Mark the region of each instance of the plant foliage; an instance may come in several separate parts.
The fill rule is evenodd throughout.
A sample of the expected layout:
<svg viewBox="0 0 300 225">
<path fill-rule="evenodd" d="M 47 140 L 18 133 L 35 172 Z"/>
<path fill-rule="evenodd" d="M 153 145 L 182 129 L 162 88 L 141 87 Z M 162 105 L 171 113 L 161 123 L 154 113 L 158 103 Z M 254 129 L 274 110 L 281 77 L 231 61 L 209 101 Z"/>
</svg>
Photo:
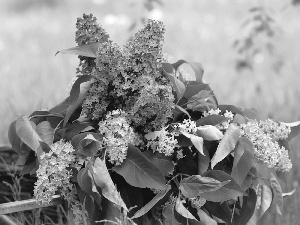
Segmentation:
<svg viewBox="0 0 300 225">
<path fill-rule="evenodd" d="M 234 224 L 264 224 L 275 210 L 281 215 L 283 205 L 281 188 L 277 179 L 276 172 L 285 172 L 291 170 L 288 145 L 284 144 L 299 133 L 299 122 L 286 124 L 270 120 L 260 121 L 256 111 L 251 109 L 244 110 L 232 105 L 220 105 L 210 87 L 202 79 L 204 71 L 200 63 L 190 62 L 180 60 L 173 64 L 166 61 L 163 57 L 162 49 L 164 30 L 162 22 L 149 20 L 143 29 L 134 35 L 133 39 L 122 48 L 111 41 L 105 31 L 96 23 L 96 19 L 91 15 L 85 15 L 77 21 L 76 41 L 78 46 L 60 52 L 78 55 L 80 60 L 77 77 L 70 92 L 70 96 L 61 103 L 48 111 L 37 111 L 28 117 L 21 116 L 11 124 L 9 131 L 9 139 L 16 152 L 20 154 L 19 164 L 23 166 L 23 173 L 37 174 L 38 181 L 35 185 L 35 199 L 41 204 L 47 204 L 55 193 L 61 194 L 73 213 L 74 224 L 197 224 L 213 225 L 219 223 Z M 190 65 L 195 74 L 182 73 L 179 68 L 183 64 Z M 264 166 L 268 172 L 264 179 L 257 169 L 259 165 Z"/>
</svg>

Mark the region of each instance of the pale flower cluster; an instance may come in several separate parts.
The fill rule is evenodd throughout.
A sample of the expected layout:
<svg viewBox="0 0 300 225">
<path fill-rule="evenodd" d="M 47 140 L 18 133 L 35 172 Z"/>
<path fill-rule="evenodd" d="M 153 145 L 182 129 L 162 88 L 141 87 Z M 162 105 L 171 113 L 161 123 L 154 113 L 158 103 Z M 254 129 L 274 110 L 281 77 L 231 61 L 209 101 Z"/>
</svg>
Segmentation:
<svg viewBox="0 0 300 225">
<path fill-rule="evenodd" d="M 75 158 L 73 154 L 74 150 L 72 145 L 68 142 L 64 142 L 64 140 L 60 140 L 50 146 L 51 150 L 47 153 L 43 153 L 40 157 L 40 163 L 39 168 L 36 172 L 37 178 L 34 189 L 34 196 L 36 200 L 39 204 L 47 204 L 52 200 L 52 196 L 58 191 L 66 198 L 72 188 L 72 184 L 69 182 L 72 175 L 72 172 L 67 168 L 74 162 Z"/>
<path fill-rule="evenodd" d="M 225 117 L 229 119 L 228 120 L 223 122 L 220 124 L 216 125 L 217 128 L 222 131 L 226 131 L 228 128 L 230 123 L 233 121 L 234 115 L 232 112 L 227 110 L 223 113 L 222 112 L 218 107 L 217 109 L 213 110 L 215 109 L 211 109 L 207 111 L 204 111 L 203 113 L 203 117 L 206 117 L 210 115 L 220 115 Z"/>
<path fill-rule="evenodd" d="M 172 132 L 168 131 L 167 127 L 163 127 L 160 131 L 154 131 L 155 135 L 148 137 L 147 147 L 149 147 L 154 151 L 165 154 L 167 156 L 171 156 L 174 152 L 175 147 L 178 147 L 178 143 L 175 137 L 176 136 L 175 132 Z"/>
<path fill-rule="evenodd" d="M 104 135 L 103 140 L 103 147 L 105 148 L 108 155 L 108 160 L 112 163 L 116 165 L 120 165 L 126 158 L 127 154 L 128 144 L 139 145 L 140 141 L 137 134 L 135 134 L 133 130 L 130 126 L 126 117 L 126 115 L 123 111 L 119 110 L 115 110 L 108 113 L 106 117 L 106 120 L 99 122 L 99 129 L 100 133 Z"/>
<path fill-rule="evenodd" d="M 257 162 L 264 164 L 270 168 L 274 168 L 278 171 L 288 171 L 292 168 L 292 164 L 288 154 L 288 150 L 284 147 L 279 145 L 277 141 L 283 139 L 287 138 L 287 137 L 290 132 L 290 128 L 283 124 L 279 124 L 269 119 L 270 120 L 258 122 L 254 120 L 250 121 L 246 124 L 241 125 L 242 130 L 242 134 L 251 140 L 254 145 L 255 149 L 254 155 Z"/>
<path fill-rule="evenodd" d="M 193 134 L 195 134 L 197 130 L 197 126 L 195 121 L 193 121 L 190 119 L 184 119 L 182 123 L 178 123 L 173 126 L 179 130 L 177 131 L 185 132 Z"/>
</svg>

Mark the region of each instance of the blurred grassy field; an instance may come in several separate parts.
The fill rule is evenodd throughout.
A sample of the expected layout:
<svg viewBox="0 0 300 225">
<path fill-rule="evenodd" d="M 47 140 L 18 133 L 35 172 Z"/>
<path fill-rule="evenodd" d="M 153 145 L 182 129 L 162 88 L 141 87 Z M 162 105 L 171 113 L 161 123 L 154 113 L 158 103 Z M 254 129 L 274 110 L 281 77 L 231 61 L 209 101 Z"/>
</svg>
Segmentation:
<svg viewBox="0 0 300 225">
<path fill-rule="evenodd" d="M 98 18 L 98 22 L 107 30 L 113 40 L 120 44 L 124 44 L 132 32 L 127 31 L 132 23 L 144 16 L 162 20 L 166 24 L 165 51 L 175 60 L 182 59 L 201 62 L 205 70 L 205 79 L 215 91 L 220 103 L 237 105 L 241 107 L 256 108 L 264 119 L 268 116 L 280 121 L 289 122 L 300 120 L 300 62 L 300 7 L 285 7 L 288 1 L 268 0 L 264 3 L 272 8 L 275 18 L 282 30 L 282 34 L 275 44 L 279 53 L 284 59 L 284 64 L 281 71 L 277 73 L 270 68 L 267 57 L 262 58 L 256 63 L 254 72 L 249 71 L 237 72 L 235 68 L 235 60 L 237 55 L 232 46 L 233 41 L 242 34 L 240 25 L 247 16 L 249 8 L 257 5 L 257 1 L 230 0 L 232 1 L 218 0 L 203 1 L 195 0 L 184 1 L 176 0 L 162 0 L 163 4 L 148 14 L 140 0 L 71 0 L 60 1 L 56 0 L 0 0 L 0 7 L 0 78 L 0 145 L 8 145 L 7 132 L 9 124 L 21 114 L 29 115 L 34 110 L 49 108 L 63 100 L 67 95 L 66 89 L 75 72 L 78 61 L 76 56 L 60 55 L 55 56 L 56 51 L 75 46 L 74 38 L 76 18 L 84 13 L 92 13 Z M 300 221 L 300 192 L 298 188 L 296 193 L 285 200 L 285 211 L 283 217 L 274 219 L 279 224 L 295 224 Z M 290 191 L 300 183 L 300 151 L 299 137 L 291 144 L 295 151 L 293 160 L 294 166 L 288 183 L 283 186 L 284 191 Z"/>
</svg>

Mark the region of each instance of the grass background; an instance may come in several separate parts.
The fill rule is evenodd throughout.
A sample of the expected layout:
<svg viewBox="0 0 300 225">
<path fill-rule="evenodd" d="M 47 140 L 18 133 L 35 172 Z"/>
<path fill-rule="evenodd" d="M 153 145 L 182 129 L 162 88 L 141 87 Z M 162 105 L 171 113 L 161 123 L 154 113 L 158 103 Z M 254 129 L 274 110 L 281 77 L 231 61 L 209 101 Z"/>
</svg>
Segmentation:
<svg viewBox="0 0 300 225">
<path fill-rule="evenodd" d="M 132 31 L 128 31 L 134 21 L 139 21 L 143 16 L 162 20 L 166 26 L 165 45 L 163 50 L 171 56 L 173 61 L 180 59 L 202 62 L 205 72 L 205 79 L 211 86 L 221 104 L 233 104 L 241 107 L 256 108 L 263 118 L 271 117 L 279 121 L 288 122 L 300 120 L 300 62 L 300 6 L 291 6 L 288 0 L 243 1 L 239 0 L 191 0 L 187 1 L 173 0 L 162 0 L 163 5 L 158 5 L 149 13 L 145 8 L 142 0 L 87 0 L 83 1 L 75 0 L 0 0 L 0 126 L 0 146 L 8 145 L 7 132 L 9 124 L 21 114 L 28 115 L 34 110 L 50 108 L 64 99 L 67 95 L 67 88 L 70 81 L 75 75 L 75 69 L 78 63 L 77 57 L 72 55 L 55 55 L 56 51 L 75 46 L 74 38 L 76 18 L 85 13 L 93 13 L 115 42 L 121 45 L 125 43 L 133 32 L 140 28 L 140 23 Z M 276 53 L 285 61 L 280 72 L 275 72 L 271 66 L 272 57 L 266 54 L 260 54 L 254 58 L 255 66 L 255 71 L 236 71 L 235 66 L 237 54 L 232 45 L 234 40 L 244 35 L 241 24 L 249 15 L 249 9 L 262 4 L 269 7 L 276 22 L 281 29 L 281 34 L 276 40 Z M 283 191 L 286 192 L 297 189 L 294 195 L 285 199 L 285 209 L 282 217 L 275 216 L 272 224 L 300 224 L 300 192 L 298 186 L 300 182 L 300 140 L 298 136 L 291 144 L 294 151 L 293 162 L 294 166 L 287 183 L 283 184 Z"/>
</svg>

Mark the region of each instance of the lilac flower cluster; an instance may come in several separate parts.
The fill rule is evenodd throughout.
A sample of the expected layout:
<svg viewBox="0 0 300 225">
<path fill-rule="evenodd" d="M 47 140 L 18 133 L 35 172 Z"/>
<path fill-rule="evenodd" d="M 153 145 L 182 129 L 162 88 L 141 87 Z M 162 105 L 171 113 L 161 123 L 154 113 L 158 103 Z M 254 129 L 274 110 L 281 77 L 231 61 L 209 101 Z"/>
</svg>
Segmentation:
<svg viewBox="0 0 300 225">
<path fill-rule="evenodd" d="M 265 165 L 270 168 L 274 168 L 278 171 L 288 171 L 292 168 L 292 164 L 288 154 L 288 150 L 284 147 L 279 145 L 277 141 L 287 138 L 287 137 L 290 132 L 290 128 L 283 124 L 279 124 L 269 118 L 268 120 L 258 122 L 254 120 L 250 121 L 246 124 L 241 125 L 242 130 L 242 134 L 251 140 L 255 147 L 255 152 L 254 154 L 256 161 Z"/>
<path fill-rule="evenodd" d="M 174 107 L 174 98 L 171 87 L 167 78 L 159 72 L 163 56 L 162 51 L 164 28 L 163 23 L 153 20 L 149 20 L 144 29 L 136 33 L 132 41 L 128 42 L 123 48 L 109 40 L 101 42 L 97 53 L 97 57 L 95 61 L 95 66 L 90 73 L 93 77 L 92 84 L 90 89 L 83 103 L 83 113 L 93 120 L 99 120 L 105 116 L 106 112 L 111 111 L 116 109 L 120 109 L 128 113 L 131 125 L 135 128 L 140 127 L 147 131 L 160 129 L 165 124 L 172 118 L 172 111 Z"/>
<path fill-rule="evenodd" d="M 83 18 L 78 18 L 77 21 L 76 26 L 77 30 L 75 36 L 75 40 L 78 45 L 88 44 L 96 42 L 101 42 L 99 43 L 105 42 L 108 40 L 109 36 L 102 27 L 99 26 L 96 21 L 97 21 L 96 17 L 95 17 L 91 14 L 87 15 L 83 13 Z M 80 75 L 89 75 L 94 67 L 95 65 L 94 59 L 89 57 L 79 56 L 80 62 L 79 66 L 77 69 L 77 74 Z"/>
<path fill-rule="evenodd" d="M 127 154 L 128 144 L 139 145 L 141 141 L 140 140 L 137 134 L 135 134 L 133 130 L 130 126 L 126 118 L 126 114 L 120 110 L 116 110 L 109 113 L 104 121 L 99 122 L 99 129 L 100 133 L 104 135 L 103 142 L 103 148 L 105 148 L 108 155 L 108 158 L 110 162 L 116 165 L 120 165 L 126 158 Z"/>
<path fill-rule="evenodd" d="M 39 168 L 36 172 L 37 176 L 37 180 L 35 184 L 34 191 L 34 196 L 36 200 L 39 204 L 47 204 L 52 200 L 52 196 L 59 190 L 63 196 L 67 198 L 68 194 L 72 189 L 72 184 L 69 182 L 72 175 L 71 171 L 67 169 L 75 160 L 75 156 L 73 155 L 74 149 L 71 143 L 60 140 L 50 146 L 51 150 L 47 153 L 43 153 L 40 157 L 40 163 Z"/>
</svg>

